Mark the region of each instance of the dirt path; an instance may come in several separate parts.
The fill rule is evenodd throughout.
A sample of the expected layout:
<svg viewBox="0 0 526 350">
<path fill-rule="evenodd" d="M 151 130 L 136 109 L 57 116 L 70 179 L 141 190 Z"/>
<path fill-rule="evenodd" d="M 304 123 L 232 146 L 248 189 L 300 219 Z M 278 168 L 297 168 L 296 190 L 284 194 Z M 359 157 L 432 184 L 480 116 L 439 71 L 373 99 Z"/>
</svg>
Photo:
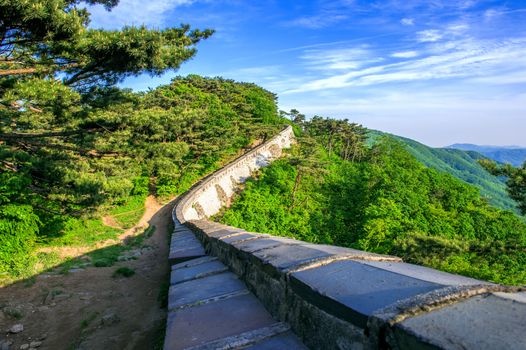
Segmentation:
<svg viewBox="0 0 526 350">
<path fill-rule="evenodd" d="M 20 282 L 0 289 L 0 349 L 4 350 L 2 343 L 11 343 L 9 350 L 19 349 L 26 344 L 35 346 L 39 344 L 38 349 L 62 350 L 61 349 L 103 350 L 122 349 L 156 349 L 161 343 L 165 320 L 165 310 L 160 306 L 159 295 L 168 283 L 168 242 L 172 203 L 162 206 L 156 202 L 152 196 L 146 200 L 146 212 L 138 224 L 118 237 L 123 241 L 131 235 L 141 234 L 148 225 L 156 227 L 152 236 L 144 240 L 142 246 L 134 250 L 136 259 L 119 262 L 111 267 L 89 267 L 74 270 L 67 274 L 52 272 L 42 274 L 36 277 L 35 281 Z M 134 270 L 135 274 L 130 277 L 112 277 L 118 267 L 126 267 Z M 14 334 L 5 332 L 15 324 L 22 324 L 24 329 L 19 333 Z M 68 251 L 68 255 L 83 254 L 87 251 L 80 248 Z M 99 249 L 111 249 L 111 245 L 105 244 Z M 81 257 L 87 261 L 89 257 Z"/>
</svg>

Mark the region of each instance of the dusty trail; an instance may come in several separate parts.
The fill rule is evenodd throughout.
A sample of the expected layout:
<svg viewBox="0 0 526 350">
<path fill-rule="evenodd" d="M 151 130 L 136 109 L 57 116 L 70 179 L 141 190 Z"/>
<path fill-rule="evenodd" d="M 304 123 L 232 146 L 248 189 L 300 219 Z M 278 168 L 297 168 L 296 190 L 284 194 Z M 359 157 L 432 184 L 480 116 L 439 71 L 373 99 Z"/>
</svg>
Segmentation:
<svg viewBox="0 0 526 350">
<path fill-rule="evenodd" d="M 25 344 L 39 345 L 38 349 L 60 350 L 61 349 L 103 350 L 120 349 L 155 349 L 160 343 L 164 328 L 165 318 L 165 310 L 160 307 L 159 296 L 161 290 L 168 280 L 169 267 L 167 258 L 169 231 L 173 201 L 165 206 L 160 205 L 153 197 L 147 197 L 145 214 L 137 225 L 119 236 L 119 241 L 104 242 L 97 247 L 105 250 L 115 244 L 121 244 L 130 236 L 141 234 L 148 225 L 157 227 L 151 237 L 144 240 L 143 247 L 135 250 L 137 260 L 120 261 L 111 267 L 87 267 L 83 269 L 77 269 L 65 275 L 49 272 L 37 276 L 34 284 L 21 282 L 0 289 L 0 349 L 4 350 L 1 341 L 11 343 L 9 350 L 18 349 Z M 88 252 L 88 248 L 79 247 L 66 249 L 60 253 L 64 256 L 79 256 L 88 262 L 90 258 L 82 255 Z M 123 277 L 115 278 L 111 276 L 118 267 L 127 267 L 135 270 L 135 275 L 128 278 Z M 13 335 L 5 331 L 15 324 L 22 324 L 25 330 Z"/>
</svg>

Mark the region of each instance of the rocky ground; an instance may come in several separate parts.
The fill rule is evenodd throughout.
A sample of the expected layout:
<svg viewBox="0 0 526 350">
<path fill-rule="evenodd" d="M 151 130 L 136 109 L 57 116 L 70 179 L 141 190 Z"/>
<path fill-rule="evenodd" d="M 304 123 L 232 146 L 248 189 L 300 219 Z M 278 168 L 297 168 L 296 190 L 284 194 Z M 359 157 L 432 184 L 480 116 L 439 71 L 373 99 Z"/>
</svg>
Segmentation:
<svg viewBox="0 0 526 350">
<path fill-rule="evenodd" d="M 161 206 L 150 196 L 146 203 L 146 212 L 138 225 L 121 236 L 119 242 L 112 242 L 98 249 L 111 249 L 114 244 L 125 244 L 139 234 L 146 235 L 140 244 L 122 253 L 115 265 L 108 267 L 94 267 L 86 249 L 66 249 L 62 253 L 73 256 L 80 253 L 81 260 L 85 262 L 80 267 L 68 269 L 64 274 L 64 268 L 59 267 L 30 279 L 0 289 L 0 350 L 27 349 L 91 349 L 151 349 L 162 348 L 166 312 L 162 304 L 168 286 L 169 268 L 167 257 L 172 204 Z M 149 226 L 156 228 L 144 230 Z"/>
</svg>

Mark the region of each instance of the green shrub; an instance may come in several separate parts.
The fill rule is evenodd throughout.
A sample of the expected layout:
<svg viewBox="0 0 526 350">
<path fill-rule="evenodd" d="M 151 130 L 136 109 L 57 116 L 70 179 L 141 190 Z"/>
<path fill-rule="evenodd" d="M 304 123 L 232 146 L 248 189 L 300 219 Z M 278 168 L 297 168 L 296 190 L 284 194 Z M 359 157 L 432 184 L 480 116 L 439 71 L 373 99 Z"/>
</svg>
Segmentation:
<svg viewBox="0 0 526 350">
<path fill-rule="evenodd" d="M 132 276 L 135 274 L 135 270 L 131 268 L 125 267 L 121 267 L 117 269 L 116 269 L 113 274 L 112 276 L 115 278 L 120 277 L 125 277 L 127 278 Z"/>
</svg>

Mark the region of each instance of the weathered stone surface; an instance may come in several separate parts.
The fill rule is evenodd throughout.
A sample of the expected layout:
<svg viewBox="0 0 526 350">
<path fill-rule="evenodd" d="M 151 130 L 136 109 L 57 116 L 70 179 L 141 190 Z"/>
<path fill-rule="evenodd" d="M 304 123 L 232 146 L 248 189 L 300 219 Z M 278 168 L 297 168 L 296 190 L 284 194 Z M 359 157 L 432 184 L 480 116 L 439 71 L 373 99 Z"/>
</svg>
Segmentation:
<svg viewBox="0 0 526 350">
<path fill-rule="evenodd" d="M 282 244 L 282 245 L 275 247 L 254 252 L 253 255 L 261 260 L 264 264 L 268 264 L 273 266 L 279 270 L 283 270 L 309 262 L 314 260 L 331 256 L 332 254 L 300 245 L 294 245 Z"/>
<path fill-rule="evenodd" d="M 253 239 L 257 239 L 258 237 L 259 236 L 254 234 L 248 233 L 238 233 L 232 236 L 228 236 L 225 238 L 221 238 L 221 241 L 225 242 L 223 243 L 231 244 L 237 241 L 241 241 Z"/>
<path fill-rule="evenodd" d="M 172 264 L 182 262 L 191 259 L 204 256 L 205 252 L 203 247 L 200 242 L 195 236 L 192 231 L 188 230 L 180 230 L 172 234 L 170 246 L 169 259 Z"/>
<path fill-rule="evenodd" d="M 471 278 L 440 271 L 422 266 L 399 262 L 386 262 L 368 261 L 363 263 L 370 266 L 376 267 L 380 269 L 389 271 L 425 281 L 445 285 L 470 285 L 491 284 L 491 283 L 478 280 Z"/>
<path fill-rule="evenodd" d="M 232 227 L 231 227 L 218 223 L 206 220 L 193 220 L 191 223 L 200 229 L 205 233 L 208 234 L 224 229 L 230 229 L 228 228 L 236 229 Z"/>
<path fill-rule="evenodd" d="M 203 345 L 209 342 L 260 328 L 269 326 L 275 322 L 268 312 L 264 309 L 260 302 L 252 295 L 248 294 L 193 307 L 182 309 L 175 312 L 170 312 L 168 316 L 167 329 L 164 350 L 176 350 Z"/>
<path fill-rule="evenodd" d="M 218 230 L 208 234 L 211 237 L 216 238 L 220 238 L 234 234 L 238 233 L 245 232 L 245 230 L 239 229 L 221 229 L 219 230 Z"/>
<path fill-rule="evenodd" d="M 226 272 L 219 274 L 173 285 L 169 288 L 169 299 L 168 306 L 170 310 L 184 306 L 195 304 L 201 302 L 230 293 L 246 290 L 245 286 L 234 274 Z"/>
<path fill-rule="evenodd" d="M 401 259 L 397 257 L 372 253 L 349 248 L 328 245 L 316 244 L 311 244 L 298 241 L 300 243 L 304 246 L 307 247 L 325 252 L 330 254 L 346 256 L 351 256 L 356 259 L 367 261 L 375 261 L 388 260 L 401 261 Z"/>
<path fill-rule="evenodd" d="M 200 257 L 205 256 L 205 251 L 201 244 L 197 243 L 191 245 L 186 248 L 180 249 L 170 249 L 169 257 L 169 261 L 173 264 Z"/>
<path fill-rule="evenodd" d="M 315 268 L 291 273 L 291 283 L 294 291 L 319 307 L 336 316 L 350 321 L 359 326 L 365 327 L 368 316 L 374 312 L 400 300 L 441 288 L 441 285 L 420 280 L 384 270 L 354 261 L 342 260 Z"/>
<path fill-rule="evenodd" d="M 197 350 L 240 349 L 244 349 L 252 344 L 254 344 L 290 330 L 290 328 L 286 323 L 278 322 L 266 327 L 259 328 L 223 338 L 209 342 L 200 346 L 190 348 L 193 350 Z"/>
<path fill-rule="evenodd" d="M 501 298 L 506 299 L 512 300 L 521 303 L 526 304 L 526 292 L 511 293 L 507 293 L 497 292 L 496 293 L 492 293 L 496 296 Z"/>
<path fill-rule="evenodd" d="M 200 244 L 199 240 L 194 236 L 192 235 L 193 236 L 183 237 L 173 238 L 170 244 L 171 248 L 175 250 L 187 247 L 188 246 L 194 244 Z"/>
<path fill-rule="evenodd" d="M 201 264 L 213 261 L 217 261 L 218 259 L 217 257 L 209 256 L 202 256 L 204 257 L 197 258 L 180 263 L 173 265 L 172 265 L 171 269 L 173 270 L 181 268 L 190 267 L 196 266 Z"/>
<path fill-rule="evenodd" d="M 301 342 L 291 331 L 284 333 L 262 341 L 246 348 L 246 350 L 274 350 L 278 349 L 297 350 L 308 350 Z"/>
<path fill-rule="evenodd" d="M 192 233 L 192 232 L 188 227 L 184 226 L 181 225 L 181 226 L 176 227 L 173 232 L 173 234 L 179 234 L 188 232 Z"/>
<path fill-rule="evenodd" d="M 302 242 L 296 240 L 284 238 L 276 237 L 270 238 L 260 238 L 256 240 L 253 240 L 241 242 L 234 242 L 231 244 L 240 250 L 248 253 L 252 253 L 259 250 L 271 248 L 279 246 L 283 244 L 298 244 Z"/>
<path fill-rule="evenodd" d="M 185 267 L 172 270 L 170 280 L 170 284 L 175 284 L 179 283 L 220 273 L 227 271 L 228 269 L 225 265 L 218 261 L 209 262 L 190 267 Z"/>
<path fill-rule="evenodd" d="M 526 349 L 526 304 L 490 294 L 490 295 L 477 296 L 418 316 L 407 319 L 395 326 L 388 338 L 390 345 L 403 349 L 418 349 L 432 346 L 445 349 L 471 349 L 475 350 L 494 349 Z"/>
</svg>

